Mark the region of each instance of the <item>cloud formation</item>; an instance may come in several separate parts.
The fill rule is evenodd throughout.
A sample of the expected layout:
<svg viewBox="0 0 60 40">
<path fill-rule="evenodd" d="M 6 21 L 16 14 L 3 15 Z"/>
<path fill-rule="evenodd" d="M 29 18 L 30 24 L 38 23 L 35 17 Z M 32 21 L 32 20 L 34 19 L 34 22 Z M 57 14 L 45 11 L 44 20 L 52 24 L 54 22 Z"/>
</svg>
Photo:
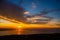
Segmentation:
<svg viewBox="0 0 60 40">
<path fill-rule="evenodd" d="M 36 7 L 36 5 L 33 1 L 32 3 L 32 9 L 35 9 Z"/>
</svg>

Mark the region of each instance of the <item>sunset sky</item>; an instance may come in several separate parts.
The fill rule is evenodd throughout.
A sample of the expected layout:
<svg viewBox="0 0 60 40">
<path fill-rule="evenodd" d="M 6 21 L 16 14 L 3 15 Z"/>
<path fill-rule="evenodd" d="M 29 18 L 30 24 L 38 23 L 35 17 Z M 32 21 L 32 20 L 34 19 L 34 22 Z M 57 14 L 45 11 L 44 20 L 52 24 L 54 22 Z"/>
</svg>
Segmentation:
<svg viewBox="0 0 60 40">
<path fill-rule="evenodd" d="M 41 10 L 45 9 L 49 10 L 52 9 L 50 10 L 56 9 L 60 9 L 60 0 L 22 0 L 24 1 L 20 0 L 9 0 L 5 2 L 10 2 L 17 5 L 22 7 L 31 14 L 35 14 L 40 12 Z M 53 17 L 57 19 L 60 19 L 60 11 L 56 12 L 57 11 L 52 12 L 48 12 L 50 13 L 46 15 L 49 16 Z"/>
<path fill-rule="evenodd" d="M 60 9 L 60 0 L 5 0 L 3 1 L 9 4 L 17 4 L 15 5 L 23 8 L 27 11 L 27 12 L 31 14 L 31 15 L 34 14 L 38 13 L 44 9 L 49 10 Z M 55 12 L 57 11 L 52 11 L 54 12 L 49 12 L 46 16 L 52 17 L 58 19 L 55 21 L 60 21 L 60 11 Z M 10 14 L 12 15 L 11 12 Z M 18 11 L 18 10 L 17 9 L 17 11 Z M 9 14 L 9 13 L 8 12 L 8 14 Z"/>
</svg>

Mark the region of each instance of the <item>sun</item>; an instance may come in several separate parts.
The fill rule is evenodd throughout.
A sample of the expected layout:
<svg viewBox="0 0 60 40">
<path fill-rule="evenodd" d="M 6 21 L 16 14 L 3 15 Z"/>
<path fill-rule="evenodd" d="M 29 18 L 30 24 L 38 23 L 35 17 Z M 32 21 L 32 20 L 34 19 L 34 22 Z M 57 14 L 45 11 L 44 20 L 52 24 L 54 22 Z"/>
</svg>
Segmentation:
<svg viewBox="0 0 60 40">
<path fill-rule="evenodd" d="M 18 28 L 21 28 L 21 26 L 18 26 Z"/>
</svg>

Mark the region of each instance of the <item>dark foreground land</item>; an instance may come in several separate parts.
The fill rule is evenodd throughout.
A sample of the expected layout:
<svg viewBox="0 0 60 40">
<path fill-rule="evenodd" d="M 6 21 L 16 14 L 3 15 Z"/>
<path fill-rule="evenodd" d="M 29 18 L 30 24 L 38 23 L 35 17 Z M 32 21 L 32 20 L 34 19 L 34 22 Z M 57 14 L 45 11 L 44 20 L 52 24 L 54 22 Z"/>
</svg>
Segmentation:
<svg viewBox="0 0 60 40">
<path fill-rule="evenodd" d="M 56 34 L 39 34 L 27 35 L 12 35 L 4 36 L 0 36 L 0 40 L 60 40 L 60 36 L 59 33 L 54 33 Z"/>
</svg>

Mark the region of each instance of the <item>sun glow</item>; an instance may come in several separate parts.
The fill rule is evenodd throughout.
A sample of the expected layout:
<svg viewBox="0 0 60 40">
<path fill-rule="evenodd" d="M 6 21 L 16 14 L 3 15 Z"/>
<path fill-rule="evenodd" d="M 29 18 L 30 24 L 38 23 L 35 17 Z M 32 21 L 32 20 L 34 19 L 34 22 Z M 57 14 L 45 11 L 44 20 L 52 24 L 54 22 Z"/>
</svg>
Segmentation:
<svg viewBox="0 0 60 40">
<path fill-rule="evenodd" d="M 18 28 L 21 28 L 23 26 L 18 26 Z"/>
</svg>

